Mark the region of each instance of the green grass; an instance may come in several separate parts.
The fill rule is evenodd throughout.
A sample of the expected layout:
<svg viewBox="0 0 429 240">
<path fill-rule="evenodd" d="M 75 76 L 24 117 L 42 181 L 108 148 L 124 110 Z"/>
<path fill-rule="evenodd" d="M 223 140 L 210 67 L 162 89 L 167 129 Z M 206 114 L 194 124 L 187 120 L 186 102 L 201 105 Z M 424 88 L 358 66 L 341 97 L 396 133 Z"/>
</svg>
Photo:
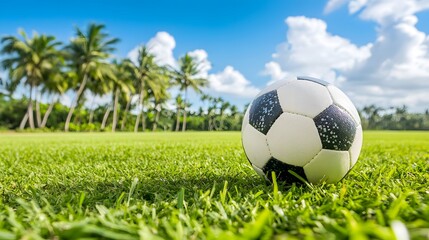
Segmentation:
<svg viewBox="0 0 429 240">
<path fill-rule="evenodd" d="M 242 149 L 239 133 L 205 133 L 85 134 L 1 134 L 0 140 L 0 239 L 203 239 L 281 239 L 285 238 L 310 239 L 360 239 L 371 238 L 394 239 L 405 226 L 412 239 L 429 239 L 429 133 L 417 132 L 365 132 L 364 145 L 359 161 L 347 177 L 337 184 L 321 186 L 295 186 L 267 185 L 249 166 Z"/>
</svg>

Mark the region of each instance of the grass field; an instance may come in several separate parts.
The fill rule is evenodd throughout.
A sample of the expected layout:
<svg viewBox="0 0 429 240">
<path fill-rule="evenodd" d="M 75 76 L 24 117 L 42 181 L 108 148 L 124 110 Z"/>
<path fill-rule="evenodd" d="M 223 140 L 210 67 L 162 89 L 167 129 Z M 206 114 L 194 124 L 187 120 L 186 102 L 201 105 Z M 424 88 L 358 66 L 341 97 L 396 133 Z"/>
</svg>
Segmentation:
<svg viewBox="0 0 429 240">
<path fill-rule="evenodd" d="M 429 132 L 365 132 L 363 149 L 359 161 L 347 177 L 337 184 L 322 186 L 295 186 L 289 187 L 266 184 L 250 167 L 241 148 L 240 133 L 217 133 L 206 133 L 84 134 L 0 134 L 0 239 L 200 239 L 313 239 L 362 239 L 369 238 L 392 239 L 396 237 L 404 240 L 408 233 L 412 239 L 429 239 Z"/>
</svg>

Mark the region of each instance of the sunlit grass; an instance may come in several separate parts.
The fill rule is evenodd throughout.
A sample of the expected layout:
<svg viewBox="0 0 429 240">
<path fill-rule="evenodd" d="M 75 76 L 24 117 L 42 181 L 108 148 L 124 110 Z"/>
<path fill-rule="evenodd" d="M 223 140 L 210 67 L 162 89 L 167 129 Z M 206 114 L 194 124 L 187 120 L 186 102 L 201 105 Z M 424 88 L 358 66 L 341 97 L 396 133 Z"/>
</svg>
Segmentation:
<svg viewBox="0 0 429 240">
<path fill-rule="evenodd" d="M 295 186 L 289 187 L 268 185 L 252 170 L 243 153 L 239 133 L 126 133 L 110 134 L 106 133 L 50 134 L 0 134 L 0 239 L 66 239 L 89 238 L 122 239 L 192 239 L 211 238 L 222 239 L 241 238 L 250 239 L 291 237 L 299 239 L 307 237 L 320 239 L 358 237 L 393 239 L 404 223 L 412 238 L 428 239 L 429 232 L 429 133 L 419 132 L 365 132 L 364 147 L 359 161 L 349 175 L 338 184 L 323 186 Z"/>
</svg>

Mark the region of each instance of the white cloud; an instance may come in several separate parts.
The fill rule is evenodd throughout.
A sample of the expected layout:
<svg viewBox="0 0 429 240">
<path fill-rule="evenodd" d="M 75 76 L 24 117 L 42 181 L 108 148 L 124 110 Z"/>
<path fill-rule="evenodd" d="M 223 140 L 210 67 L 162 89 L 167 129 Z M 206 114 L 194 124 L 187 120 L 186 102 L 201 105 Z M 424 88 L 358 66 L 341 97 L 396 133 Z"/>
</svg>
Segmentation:
<svg viewBox="0 0 429 240">
<path fill-rule="evenodd" d="M 329 0 L 329 1 L 326 5 L 324 11 L 325 14 L 330 13 L 335 10 L 339 8 L 348 1 L 346 0 Z"/>
<path fill-rule="evenodd" d="M 147 42 L 147 46 L 149 50 L 149 52 L 155 56 L 155 60 L 158 64 L 163 65 L 169 65 L 174 67 L 178 65 L 174 57 L 173 51 L 176 45 L 175 38 L 166 32 L 159 32 Z M 132 61 L 136 62 L 138 57 L 138 50 L 141 45 L 134 47 L 128 54 L 127 57 L 131 59 Z"/>
<path fill-rule="evenodd" d="M 196 49 L 196 50 L 189 52 L 188 51 L 188 55 L 192 57 L 200 64 L 199 66 L 200 74 L 197 76 L 195 77 L 207 78 L 208 76 L 208 71 L 210 71 L 212 67 L 211 64 L 211 63 L 208 59 L 208 55 L 206 51 L 202 49 Z"/>
<path fill-rule="evenodd" d="M 237 96 L 248 98 L 254 97 L 260 90 L 252 85 L 240 72 L 236 70 L 231 66 L 227 66 L 223 71 L 215 74 L 210 74 L 208 78 L 210 85 L 210 90 L 221 93 L 225 93 Z"/>
<path fill-rule="evenodd" d="M 59 98 L 59 102 L 63 105 L 67 107 L 70 107 L 72 101 L 72 97 L 69 96 L 73 96 L 76 94 L 72 91 L 67 91 L 66 93 L 61 95 Z"/>
<path fill-rule="evenodd" d="M 250 81 L 249 81 L 237 70 L 236 70 L 231 66 L 227 66 L 223 71 L 213 74 L 209 74 L 209 72 L 212 68 L 211 62 L 208 59 L 208 55 L 206 51 L 202 49 L 197 49 L 188 53 L 191 57 L 195 58 L 196 61 L 200 63 L 199 68 L 201 72 L 196 77 L 208 78 L 209 84 L 209 88 L 207 90 L 222 94 L 227 94 L 244 98 L 250 98 L 256 95 L 260 90 L 252 86 Z"/>
<path fill-rule="evenodd" d="M 371 51 L 371 57 L 355 69 L 348 74 L 351 81 L 359 79 L 365 79 L 374 83 L 376 82 L 386 87 L 410 88 L 429 87 L 429 62 L 427 37 L 424 33 L 419 31 L 415 26 L 417 19 L 415 16 L 408 16 L 398 23 L 394 25 L 390 25 L 382 28 L 379 32 L 378 36 Z"/>
<path fill-rule="evenodd" d="M 276 81 L 278 81 L 286 79 L 288 75 L 288 73 L 284 72 L 281 68 L 280 64 L 276 62 L 272 61 L 269 62 L 265 64 L 265 69 L 262 73 L 262 75 L 267 76 L 271 76 L 271 80 L 272 79 L 267 85 L 268 85 Z"/>
<path fill-rule="evenodd" d="M 176 45 L 175 38 L 168 33 L 166 32 L 158 32 L 154 38 L 150 39 L 148 43 L 148 47 L 150 52 L 155 55 L 155 59 L 158 64 L 163 65 L 168 65 L 175 66 L 176 62 L 176 61 L 173 55 L 173 51 Z"/>
<path fill-rule="evenodd" d="M 349 12 L 352 14 L 360 11 L 359 16 L 363 19 L 368 20 L 372 20 L 382 25 L 394 23 L 400 21 L 405 17 L 411 16 L 418 12 L 422 11 L 429 8 L 429 1 L 425 0 L 348 0 L 349 4 L 348 3 Z M 332 2 L 336 2 L 334 0 L 329 1 L 327 6 Z"/>
<path fill-rule="evenodd" d="M 86 100 L 84 106 L 89 109 L 93 109 L 98 107 L 99 106 L 107 104 L 112 102 L 112 95 L 111 93 L 100 96 L 99 95 L 95 95 L 88 90 L 87 89 L 84 93 Z M 59 97 L 58 101 L 62 104 L 67 107 L 69 107 L 76 96 L 76 92 L 70 90 L 60 96 Z M 48 98 L 43 100 L 45 100 L 45 102 L 50 102 L 51 100 L 52 99 Z"/>
<path fill-rule="evenodd" d="M 217 93 L 224 94 L 224 93 L 244 98 L 249 98 L 254 96 L 259 92 L 258 88 L 252 86 L 250 82 L 237 70 L 236 70 L 231 66 L 227 66 L 223 71 L 213 74 L 208 73 L 213 68 L 208 58 L 208 53 L 203 49 L 196 49 L 187 53 L 201 64 L 199 66 L 200 73 L 195 77 L 207 78 L 209 81 L 209 87 L 208 91 L 213 91 Z M 151 53 L 155 55 L 158 64 L 162 65 L 167 64 L 174 67 L 178 67 L 178 61 L 174 58 L 173 51 L 176 44 L 173 36 L 165 32 L 158 32 L 155 37 L 150 39 L 147 45 Z M 138 46 L 128 53 L 128 57 L 132 60 L 136 62 L 138 54 Z"/>
<path fill-rule="evenodd" d="M 136 61 L 137 63 L 138 55 L 138 50 L 140 46 L 141 45 L 134 47 L 129 53 L 128 51 L 127 58 L 128 58 L 135 63 Z"/>
<path fill-rule="evenodd" d="M 408 0 L 350 0 L 346 1 L 330 0 L 325 8 L 325 12 L 332 12 L 347 1 L 350 13 L 358 13 L 362 19 L 374 21 L 378 24 L 377 31 L 377 37 L 374 41 L 363 46 L 358 46 L 347 39 L 328 32 L 326 23 L 322 20 L 303 17 L 290 17 L 285 20 L 288 28 L 286 41 L 280 44 L 273 56 L 273 60 L 266 64 L 264 73 L 271 76 L 272 80 L 277 80 L 286 75 L 308 75 L 321 78 L 338 85 L 345 90 L 359 107 L 367 104 L 396 105 L 401 105 L 405 104 L 416 110 L 422 110 L 428 106 L 429 99 L 426 94 L 429 90 L 429 35 L 416 28 L 417 18 L 414 14 L 429 8 L 429 1 Z"/>
<path fill-rule="evenodd" d="M 273 81 L 288 75 L 303 75 L 318 76 L 328 81 L 333 82 L 342 81 L 343 77 L 337 73 L 341 71 L 346 71 L 352 69 L 359 63 L 367 59 L 370 55 L 371 43 L 362 47 L 358 47 L 345 38 L 333 35 L 327 32 L 327 26 L 324 21 L 317 19 L 300 16 L 298 17 L 289 17 L 285 20 L 289 28 L 287 35 L 287 41 L 281 44 L 277 48 L 277 52 L 273 54 L 273 61 L 266 64 L 264 72 L 272 77 Z"/>
<path fill-rule="evenodd" d="M 112 93 L 105 94 L 100 96 L 101 95 L 95 95 L 89 91 L 85 91 L 85 96 L 87 100 L 85 103 L 85 107 L 91 109 L 96 108 L 96 107 L 109 104 L 112 105 Z"/>
</svg>

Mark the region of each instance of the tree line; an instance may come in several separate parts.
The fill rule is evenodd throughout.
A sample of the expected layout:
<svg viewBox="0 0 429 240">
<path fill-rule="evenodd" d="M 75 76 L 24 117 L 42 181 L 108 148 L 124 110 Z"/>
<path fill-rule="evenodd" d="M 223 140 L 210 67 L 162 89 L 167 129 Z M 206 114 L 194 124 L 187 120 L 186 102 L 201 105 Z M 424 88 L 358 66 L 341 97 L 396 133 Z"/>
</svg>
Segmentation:
<svg viewBox="0 0 429 240">
<path fill-rule="evenodd" d="M 429 130 L 429 109 L 425 110 L 424 113 L 415 113 L 409 112 L 407 106 L 395 107 L 382 107 L 374 105 L 366 106 L 359 110 L 362 121 L 362 125 L 364 129 L 379 130 Z"/>
<path fill-rule="evenodd" d="M 187 54 L 178 59 L 178 67 L 157 64 L 154 56 L 145 44 L 139 47 L 137 60 L 112 58 L 119 39 L 109 36 L 103 24 L 90 24 L 85 31 L 76 28 L 75 36 L 67 44 L 57 41 L 54 36 L 33 34 L 30 38 L 22 29 L 17 36 L 6 36 L 1 39 L 2 47 L 0 51 L 2 55 L 1 67 L 8 73 L 5 85 L 6 93 L 0 94 L 1 108 L 1 127 L 10 129 L 39 128 L 62 129 L 67 132 L 73 130 L 106 130 L 108 126 L 113 133 L 119 128 L 123 131 L 145 131 L 150 127 L 155 132 L 160 124 L 164 130 L 185 131 L 186 129 L 213 130 L 239 129 L 242 116 L 237 107 L 222 99 L 203 94 L 202 89 L 208 85 L 208 80 L 200 77 L 202 62 Z M 103 96 L 110 93 L 112 97 L 111 103 L 104 106 L 85 108 L 85 103 L 91 103 L 92 99 L 86 99 L 85 92 L 90 92 L 92 96 Z M 207 102 L 206 108 L 200 107 L 199 112 L 191 112 L 188 94 L 190 90 L 200 95 L 202 102 Z M 62 106 L 58 99 L 67 92 L 73 92 L 73 98 L 69 106 Z M 27 92 L 22 99 L 12 99 L 13 93 L 18 89 L 27 89 Z M 174 97 L 175 110 L 167 109 L 167 103 Z M 171 96 L 171 88 L 178 89 L 179 95 Z M 41 97 L 51 100 L 49 105 L 41 102 Z"/>
<path fill-rule="evenodd" d="M 75 35 L 68 43 L 58 42 L 54 36 L 33 34 L 30 38 L 22 29 L 17 36 L 6 36 L 1 39 L 1 67 L 8 73 L 7 78 L 0 82 L 0 99 L 0 129 L 38 129 L 72 131 L 129 131 L 166 130 L 170 131 L 203 130 L 240 130 L 244 113 L 236 106 L 221 98 L 217 98 L 204 93 L 202 89 L 207 86 L 208 80 L 200 77 L 202 63 L 188 54 L 178 59 L 178 67 L 157 64 L 155 57 L 145 45 L 139 47 L 137 60 L 119 59 L 112 57 L 119 39 L 109 36 L 103 24 L 89 24 L 86 31 L 76 28 Z M 406 106 L 386 108 L 370 105 L 359 110 L 363 129 L 417 130 L 429 130 L 429 109 L 424 113 L 410 113 Z M 90 92 L 92 96 L 104 96 L 109 93 L 113 99 L 106 105 L 94 106 L 94 98 L 89 99 L 85 92 Z M 188 95 L 190 89 L 200 96 L 199 110 L 192 112 Z M 73 98 L 69 106 L 65 106 L 58 101 L 67 92 L 72 92 Z M 14 99 L 13 95 L 19 88 L 27 91 L 21 99 Z M 179 94 L 172 96 L 172 89 L 176 89 Z M 50 103 L 43 103 L 42 99 L 50 99 Z"/>
</svg>

